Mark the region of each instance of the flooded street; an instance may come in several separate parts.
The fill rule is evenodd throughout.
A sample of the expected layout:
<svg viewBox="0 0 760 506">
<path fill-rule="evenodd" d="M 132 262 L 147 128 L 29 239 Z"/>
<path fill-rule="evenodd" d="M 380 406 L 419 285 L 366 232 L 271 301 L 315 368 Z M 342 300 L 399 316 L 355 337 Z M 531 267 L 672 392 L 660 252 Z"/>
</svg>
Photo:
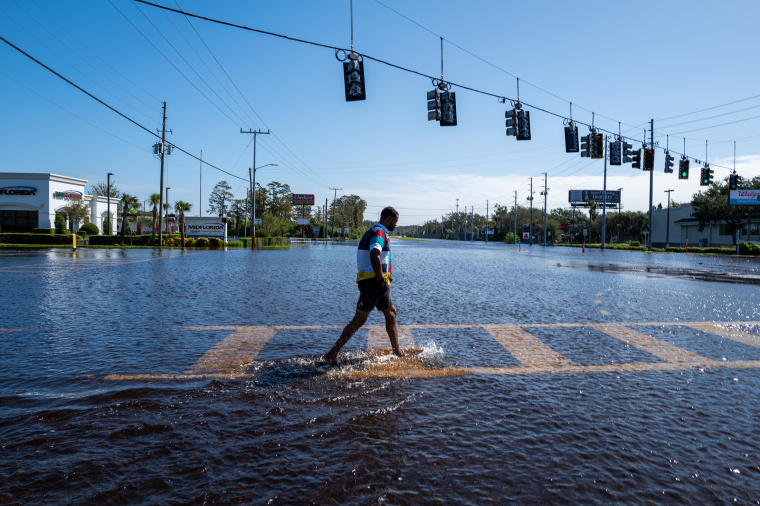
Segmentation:
<svg viewBox="0 0 760 506">
<path fill-rule="evenodd" d="M 760 503 L 760 260 L 743 258 L 530 247 L 496 244 L 393 240 L 393 295 L 405 358 L 392 358 L 382 315 L 376 311 L 342 351 L 337 369 L 316 366 L 353 315 L 357 297 L 355 246 L 322 245 L 260 251 L 47 250 L 0 253 L 0 474 L 0 502 L 9 504 L 136 503 L 346 503 L 350 504 L 461 503 Z"/>
</svg>

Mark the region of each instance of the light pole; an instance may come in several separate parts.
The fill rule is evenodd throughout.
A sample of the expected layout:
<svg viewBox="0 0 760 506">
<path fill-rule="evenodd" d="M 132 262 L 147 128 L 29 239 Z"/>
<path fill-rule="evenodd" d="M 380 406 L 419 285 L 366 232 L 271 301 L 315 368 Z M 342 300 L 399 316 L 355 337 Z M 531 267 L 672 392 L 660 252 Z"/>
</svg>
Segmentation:
<svg viewBox="0 0 760 506">
<path fill-rule="evenodd" d="M 666 248 L 670 247 L 669 246 L 669 222 L 670 224 L 669 217 L 670 202 L 671 196 L 671 192 L 675 190 L 670 189 L 672 190 L 666 190 L 663 192 L 668 193 L 668 203 L 667 214 L 666 235 Z"/>
<path fill-rule="evenodd" d="M 620 244 L 621 238 L 621 219 L 622 197 L 622 192 L 623 188 L 619 188 L 618 190 L 620 196 L 618 204 L 619 216 L 617 227 L 618 229 L 618 244 Z"/>
<path fill-rule="evenodd" d="M 168 198 L 170 187 L 166 187 L 165 189 L 166 195 L 166 214 L 167 234 L 171 234 L 171 230 L 169 222 L 168 213 L 169 215 L 169 206 L 170 208 L 169 202 L 169 198 Z"/>
<path fill-rule="evenodd" d="M 110 211 L 110 195 L 111 191 L 110 176 L 115 175 L 112 173 L 107 173 L 107 203 L 108 201 L 107 208 L 108 230 L 109 234 L 107 235 L 111 235 L 112 227 L 112 223 Z"/>
<path fill-rule="evenodd" d="M 277 164 L 271 163 L 258 167 L 254 167 L 252 173 L 252 181 L 250 181 L 251 187 L 252 211 L 252 249 L 255 249 L 255 213 L 256 209 L 255 188 L 255 179 L 256 171 L 262 168 L 269 166 L 278 166 Z"/>
</svg>

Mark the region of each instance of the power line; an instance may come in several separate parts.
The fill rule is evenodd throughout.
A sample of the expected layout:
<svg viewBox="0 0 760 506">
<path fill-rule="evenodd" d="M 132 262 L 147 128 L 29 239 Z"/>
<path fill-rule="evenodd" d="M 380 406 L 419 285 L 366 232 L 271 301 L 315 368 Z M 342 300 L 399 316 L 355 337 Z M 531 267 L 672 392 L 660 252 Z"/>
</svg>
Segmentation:
<svg viewBox="0 0 760 506">
<path fill-rule="evenodd" d="M 105 102 L 79 86 L 51 68 L 24 51 L 0 35 L 0 40 L 58 77 L 101 104 L 138 127 L 147 132 L 152 136 L 161 139 L 161 136 L 147 128 L 128 116 L 124 114 Z M 173 143 L 170 144 L 175 148 L 191 157 L 212 168 L 236 178 L 245 180 L 245 179 L 222 169 L 214 165 L 202 160 L 196 156 Z"/>
</svg>

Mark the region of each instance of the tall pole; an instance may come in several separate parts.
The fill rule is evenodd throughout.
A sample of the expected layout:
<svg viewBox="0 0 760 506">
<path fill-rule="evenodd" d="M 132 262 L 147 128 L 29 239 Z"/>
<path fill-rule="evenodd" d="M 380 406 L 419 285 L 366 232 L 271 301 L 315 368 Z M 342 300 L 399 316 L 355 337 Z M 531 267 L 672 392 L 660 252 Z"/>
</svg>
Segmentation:
<svg viewBox="0 0 760 506">
<path fill-rule="evenodd" d="M 650 182 L 649 205 L 649 225 L 648 246 L 648 250 L 651 251 L 652 249 L 652 238 L 653 234 L 652 223 L 652 217 L 653 195 L 653 176 L 654 170 L 650 170 Z M 650 148 L 654 150 L 653 129 L 653 118 L 650 121 Z"/>
<path fill-rule="evenodd" d="M 457 220 L 459 220 L 458 212 L 460 211 L 458 211 L 459 205 L 459 198 L 457 198 L 456 201 L 457 202 L 456 206 Z M 460 229 L 461 231 L 461 228 Z"/>
<path fill-rule="evenodd" d="M 251 185 L 252 189 L 252 196 L 251 195 L 252 203 L 251 209 L 252 231 L 252 250 L 255 250 L 256 246 L 255 227 L 255 213 L 256 203 L 255 194 L 253 194 L 253 189 L 255 189 L 256 160 L 256 154 L 257 134 L 271 134 L 270 130 L 263 132 L 262 130 L 254 131 L 250 129 L 246 132 L 241 127 L 240 133 L 249 134 L 253 134 L 254 138 L 253 161 L 252 167 L 253 173 Z"/>
<path fill-rule="evenodd" d="M 605 248 L 606 230 L 606 207 L 607 197 L 606 193 L 607 173 L 607 157 L 608 143 L 609 141 L 608 136 L 605 136 L 604 163 L 603 193 L 603 206 L 602 229 L 601 248 L 602 252 Z"/>
<path fill-rule="evenodd" d="M 664 192 L 668 193 L 668 200 L 667 215 L 666 236 L 666 248 L 669 247 L 669 222 L 670 224 L 669 218 L 670 202 L 671 196 L 671 192 L 675 190 L 670 189 L 672 190 L 667 190 Z"/>
<path fill-rule="evenodd" d="M 335 228 L 334 227 L 335 221 L 336 203 L 337 195 L 337 191 L 340 190 L 342 191 L 342 188 L 331 188 L 329 189 L 334 190 L 334 199 L 333 204 L 332 223 L 331 225 L 333 237 Z"/>
<path fill-rule="evenodd" d="M 472 206 L 471 209 L 471 242 L 474 241 L 474 206 Z"/>
<path fill-rule="evenodd" d="M 324 219 L 324 230 L 323 234 L 325 241 L 327 238 L 327 214 L 328 198 L 325 198 L 324 211 L 323 215 Z"/>
<path fill-rule="evenodd" d="M 162 234 L 162 219 L 164 187 L 164 178 L 165 150 L 166 120 L 167 119 L 166 112 L 166 102 L 163 102 L 163 114 L 162 129 L 161 152 L 160 175 L 159 209 L 159 221 L 158 225 L 159 231 L 159 248 L 161 249 L 163 245 Z"/>
<path fill-rule="evenodd" d="M 113 235 L 111 234 L 112 228 L 112 222 L 110 210 L 110 198 L 111 188 L 110 177 L 114 173 L 107 173 L 107 202 L 108 229 L 108 235 Z"/>
<path fill-rule="evenodd" d="M 543 194 L 544 198 L 544 218 L 543 222 L 544 234 L 544 246 L 548 245 L 547 244 L 547 209 L 548 189 L 547 185 L 548 181 L 548 173 L 544 173 L 545 177 L 545 189 Z"/>
<path fill-rule="evenodd" d="M 517 191 L 514 191 L 515 195 L 515 202 L 513 215 L 514 221 L 514 234 L 513 238 L 515 246 L 517 243 L 516 239 L 517 229 L 517 220 L 516 216 L 517 210 Z"/>
<path fill-rule="evenodd" d="M 533 199 L 533 189 L 532 176 L 530 179 L 530 194 L 529 198 L 530 204 L 530 213 L 529 236 L 529 245 L 532 246 L 532 241 L 533 237 L 532 233 L 533 223 L 533 203 L 532 205 Z"/>
<path fill-rule="evenodd" d="M 200 170 L 199 191 L 199 217 L 202 217 L 202 168 L 203 164 L 202 159 L 202 150 L 200 150 Z"/>
</svg>

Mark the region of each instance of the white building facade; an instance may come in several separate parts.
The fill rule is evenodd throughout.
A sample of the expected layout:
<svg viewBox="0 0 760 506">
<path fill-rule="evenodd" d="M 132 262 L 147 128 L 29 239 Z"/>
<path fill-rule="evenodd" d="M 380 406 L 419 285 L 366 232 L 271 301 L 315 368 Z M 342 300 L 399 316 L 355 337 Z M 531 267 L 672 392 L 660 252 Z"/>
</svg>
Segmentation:
<svg viewBox="0 0 760 506">
<path fill-rule="evenodd" d="M 74 200 L 83 200 L 90 210 L 89 221 L 97 226 L 100 232 L 103 233 L 103 220 L 109 216 L 107 197 L 98 197 L 85 194 L 86 180 L 49 173 L 18 173 L 0 172 L 0 232 L 30 232 L 35 228 L 54 228 L 55 213 L 61 210 Z M 111 199 L 110 206 L 111 223 L 116 223 L 117 207 L 117 199 Z"/>
<path fill-rule="evenodd" d="M 671 207 L 669 212 L 670 222 L 668 227 L 668 208 L 654 210 L 652 214 L 652 226 L 653 230 L 652 241 L 653 247 L 676 246 L 728 246 L 733 245 L 733 238 L 726 230 L 725 222 L 717 222 L 711 226 L 707 226 L 700 233 L 698 220 L 692 216 L 693 208 L 692 203 L 686 203 L 675 207 Z M 743 220 L 741 231 L 737 236 L 737 241 L 760 241 L 759 227 L 760 223 L 760 206 L 754 206 L 751 220 Z"/>
</svg>

